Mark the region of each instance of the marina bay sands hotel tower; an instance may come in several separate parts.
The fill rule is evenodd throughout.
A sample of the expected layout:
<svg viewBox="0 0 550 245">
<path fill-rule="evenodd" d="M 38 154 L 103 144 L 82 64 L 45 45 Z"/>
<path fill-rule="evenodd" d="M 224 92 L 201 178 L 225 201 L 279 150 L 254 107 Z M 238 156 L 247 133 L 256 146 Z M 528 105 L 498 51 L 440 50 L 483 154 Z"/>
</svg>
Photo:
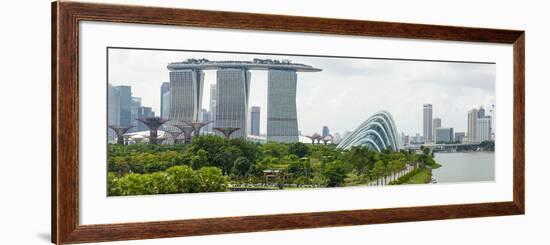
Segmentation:
<svg viewBox="0 0 550 245">
<path fill-rule="evenodd" d="M 189 59 L 182 62 L 170 63 L 167 67 L 170 72 L 171 98 L 169 118 L 176 121 L 195 121 L 199 119 L 199 114 L 202 104 L 202 95 L 204 83 L 204 70 L 216 70 L 217 75 L 216 94 L 216 111 L 213 117 L 215 127 L 225 127 L 240 128 L 231 137 L 246 137 L 251 77 L 250 70 L 268 70 L 267 140 L 281 142 L 298 142 L 298 131 L 296 102 L 297 72 L 318 72 L 322 70 L 308 65 L 293 63 L 287 60 L 255 59 L 251 61 L 212 61 L 205 59 Z"/>
</svg>

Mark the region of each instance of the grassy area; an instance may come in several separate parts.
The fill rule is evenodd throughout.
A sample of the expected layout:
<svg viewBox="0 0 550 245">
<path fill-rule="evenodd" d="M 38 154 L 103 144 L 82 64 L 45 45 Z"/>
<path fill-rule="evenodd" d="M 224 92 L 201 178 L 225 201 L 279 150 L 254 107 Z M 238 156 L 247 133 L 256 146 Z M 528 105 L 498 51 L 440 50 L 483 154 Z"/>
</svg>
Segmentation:
<svg viewBox="0 0 550 245">
<path fill-rule="evenodd" d="M 431 169 L 430 169 L 424 168 L 426 169 L 423 169 L 413 176 L 408 179 L 405 183 L 406 184 L 420 184 L 429 183 L 431 179 L 432 176 Z"/>
</svg>

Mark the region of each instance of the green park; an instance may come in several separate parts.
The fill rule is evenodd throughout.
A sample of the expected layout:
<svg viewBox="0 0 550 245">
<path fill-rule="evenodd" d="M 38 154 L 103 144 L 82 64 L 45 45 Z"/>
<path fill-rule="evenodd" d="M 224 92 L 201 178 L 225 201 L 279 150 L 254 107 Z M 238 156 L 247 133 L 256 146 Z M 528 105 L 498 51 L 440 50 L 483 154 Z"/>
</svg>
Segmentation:
<svg viewBox="0 0 550 245">
<path fill-rule="evenodd" d="M 334 144 L 272 143 L 263 144 L 250 142 L 242 139 L 227 139 L 217 136 L 206 135 L 196 137 L 188 144 L 164 145 L 138 144 L 126 145 L 108 144 L 108 196 L 150 195 L 161 194 L 263 190 L 298 189 L 355 186 L 370 186 L 429 183 L 431 179 L 431 170 L 440 166 L 433 160 L 433 154 L 427 147 L 417 151 L 403 150 L 397 152 L 386 150 L 380 152 L 364 147 L 354 147 L 345 151 L 337 149 Z"/>
</svg>

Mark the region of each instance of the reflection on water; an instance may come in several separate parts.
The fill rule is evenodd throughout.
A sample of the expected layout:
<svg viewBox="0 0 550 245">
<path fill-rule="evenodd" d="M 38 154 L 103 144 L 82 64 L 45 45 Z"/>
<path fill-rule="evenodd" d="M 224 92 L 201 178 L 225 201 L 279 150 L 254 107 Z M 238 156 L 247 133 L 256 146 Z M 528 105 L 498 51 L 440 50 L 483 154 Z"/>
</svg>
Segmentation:
<svg viewBox="0 0 550 245">
<path fill-rule="evenodd" d="M 495 161 L 494 152 L 465 152 L 461 153 L 434 153 L 435 161 L 443 166 L 432 171 L 433 177 L 439 183 L 462 182 L 494 181 L 495 177 Z"/>
</svg>

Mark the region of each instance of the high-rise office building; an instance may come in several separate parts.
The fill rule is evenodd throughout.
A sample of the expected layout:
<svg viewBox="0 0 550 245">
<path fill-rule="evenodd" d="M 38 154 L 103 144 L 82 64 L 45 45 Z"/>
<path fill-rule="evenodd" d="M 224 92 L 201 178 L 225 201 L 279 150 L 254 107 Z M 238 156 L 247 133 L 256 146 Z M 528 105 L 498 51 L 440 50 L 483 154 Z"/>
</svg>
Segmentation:
<svg viewBox="0 0 550 245">
<path fill-rule="evenodd" d="M 286 142 L 298 142 L 298 126 L 297 121 L 296 98 L 297 74 L 295 70 L 280 70 L 270 69 L 268 72 L 268 91 L 267 114 L 267 141 Z"/>
<path fill-rule="evenodd" d="M 170 77 L 170 112 L 168 117 L 173 120 L 168 123 L 169 124 L 177 123 L 177 121 L 195 121 L 199 120 L 201 105 L 202 107 L 202 94 L 204 79 L 204 71 L 197 69 L 177 69 L 173 68 L 169 65 L 168 67 L 170 71 L 169 75 Z"/>
<path fill-rule="evenodd" d="M 170 116 L 170 107 L 171 103 L 170 99 L 171 95 L 171 91 L 169 90 L 162 95 L 161 103 L 161 118 L 170 119 L 169 114 Z"/>
<path fill-rule="evenodd" d="M 134 132 L 138 130 L 138 122 L 136 119 L 140 118 L 139 108 L 142 106 L 142 99 L 139 97 L 131 97 L 131 101 L 130 118 L 130 122 L 132 126 L 135 126 L 128 132 Z"/>
<path fill-rule="evenodd" d="M 433 134 L 435 138 L 435 133 L 436 129 L 442 127 L 442 122 L 440 118 L 434 118 L 432 123 L 433 129 Z"/>
<path fill-rule="evenodd" d="M 200 120 L 204 122 L 208 122 L 211 121 L 211 112 L 203 108 L 202 110 L 201 108 L 201 116 Z M 210 123 L 202 127 L 200 131 L 203 132 L 212 132 L 212 123 Z"/>
<path fill-rule="evenodd" d="M 119 126 L 120 124 L 120 93 L 118 89 L 114 86 L 112 86 L 109 82 L 108 87 L 108 116 L 107 120 L 109 125 Z M 116 137 L 116 133 L 112 130 L 108 130 L 108 139 L 113 141 Z"/>
<path fill-rule="evenodd" d="M 475 141 L 477 142 L 481 142 L 489 140 L 491 140 L 491 118 L 487 116 L 488 117 L 478 118 L 476 122 L 476 134 Z"/>
<path fill-rule="evenodd" d="M 328 126 L 323 126 L 322 131 L 322 136 L 325 137 L 326 137 L 330 135 L 330 128 L 329 130 Z"/>
<path fill-rule="evenodd" d="M 250 134 L 253 135 L 259 136 L 260 134 L 260 107 L 258 106 L 252 106 L 250 112 Z"/>
<path fill-rule="evenodd" d="M 134 125 L 132 118 L 132 99 L 131 86 L 123 85 L 117 86 L 113 86 L 110 84 L 108 84 L 108 105 L 107 112 L 108 110 L 107 120 L 109 125 L 121 126 L 123 127 L 130 126 Z M 115 138 L 116 134 L 111 130 L 109 130 L 108 137 L 111 140 Z"/>
<path fill-rule="evenodd" d="M 119 86 L 114 87 L 118 90 L 120 96 L 119 109 L 120 107 L 119 122 L 120 126 L 128 126 L 133 125 L 132 122 L 131 114 L 132 98 L 131 86 L 123 85 Z"/>
<path fill-rule="evenodd" d="M 423 107 L 423 137 L 425 142 L 432 142 L 433 140 L 433 130 L 432 105 L 430 104 L 424 104 Z"/>
<path fill-rule="evenodd" d="M 248 103 L 251 73 L 248 69 L 240 68 L 225 68 L 217 70 L 217 85 L 216 90 L 217 94 L 216 107 L 216 119 L 214 127 L 222 128 L 227 127 L 237 128 L 241 129 L 230 135 L 233 138 L 246 137 L 248 110 Z"/>
<path fill-rule="evenodd" d="M 120 92 L 117 88 L 117 87 L 113 86 L 110 84 L 108 84 L 108 124 L 111 125 L 120 125 L 120 96 Z"/>
<path fill-rule="evenodd" d="M 476 130 L 478 115 L 478 109 L 474 108 L 475 109 L 471 109 L 468 113 L 467 133 L 468 142 L 476 142 L 476 134 L 477 136 Z"/>
<path fill-rule="evenodd" d="M 216 107 L 217 107 L 216 103 L 217 99 L 217 84 L 211 84 L 210 87 L 210 99 L 209 103 L 210 111 L 210 120 L 214 122 L 210 124 L 206 127 L 208 127 L 210 132 L 214 132 L 213 127 L 214 123 L 215 125 L 216 117 Z M 220 132 L 216 132 L 214 133 L 218 133 Z"/>
<path fill-rule="evenodd" d="M 455 142 L 463 143 L 464 141 L 465 136 L 466 136 L 465 132 L 455 132 L 454 139 Z"/>
<path fill-rule="evenodd" d="M 454 141 L 453 138 L 454 134 L 453 133 L 453 128 L 440 128 L 442 127 L 435 129 L 436 134 L 435 135 L 435 142 L 436 144 L 445 143 L 451 143 Z"/>
<path fill-rule="evenodd" d="M 169 114 L 169 109 L 165 109 L 166 106 L 169 106 L 169 97 L 165 97 L 165 94 L 170 92 L 170 83 L 168 82 L 163 82 L 161 86 L 160 93 L 160 99 L 161 97 L 160 106 L 161 104 L 160 113 L 160 117 L 163 118 L 167 118 Z M 166 104 L 165 102 L 165 98 L 166 99 L 168 100 Z"/>
</svg>

